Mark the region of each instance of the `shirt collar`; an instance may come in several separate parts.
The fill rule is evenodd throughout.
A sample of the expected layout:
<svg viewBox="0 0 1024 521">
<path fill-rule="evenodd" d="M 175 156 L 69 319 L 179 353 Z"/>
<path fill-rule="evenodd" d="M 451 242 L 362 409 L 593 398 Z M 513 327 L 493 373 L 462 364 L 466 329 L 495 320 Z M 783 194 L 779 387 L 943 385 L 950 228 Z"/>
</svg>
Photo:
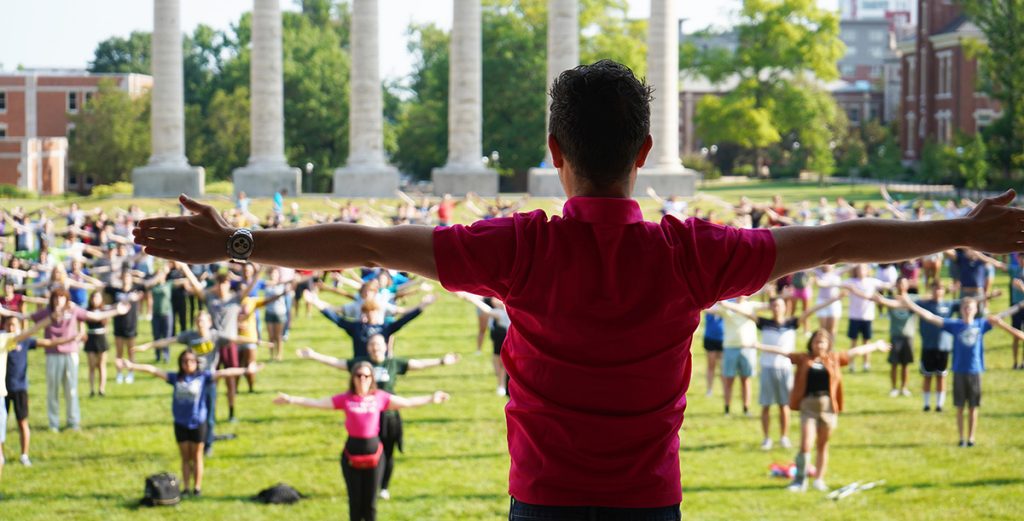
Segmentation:
<svg viewBox="0 0 1024 521">
<path fill-rule="evenodd" d="M 632 224 L 644 221 L 638 202 L 632 199 L 614 198 L 584 197 L 577 196 L 569 199 L 563 207 L 563 217 L 593 224 Z"/>
</svg>

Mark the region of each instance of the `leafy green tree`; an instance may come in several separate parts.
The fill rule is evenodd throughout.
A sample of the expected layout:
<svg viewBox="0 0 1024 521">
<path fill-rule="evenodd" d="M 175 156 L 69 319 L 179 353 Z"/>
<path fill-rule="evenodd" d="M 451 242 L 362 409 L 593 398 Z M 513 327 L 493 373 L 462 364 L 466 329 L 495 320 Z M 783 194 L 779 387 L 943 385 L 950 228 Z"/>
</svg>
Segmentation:
<svg viewBox="0 0 1024 521">
<path fill-rule="evenodd" d="M 411 77 L 409 89 L 411 96 L 403 106 L 396 128 L 397 149 L 392 158 L 396 167 L 421 179 L 429 178 L 432 168 L 445 164 L 447 157 L 449 58 L 449 35 L 432 24 L 411 26 L 409 32 L 411 39 L 408 47 L 415 57 L 414 71 Z"/>
<path fill-rule="evenodd" d="M 151 69 L 151 36 L 149 32 L 135 31 L 130 34 L 128 38 L 112 37 L 99 43 L 94 52 L 94 59 L 89 63 L 88 70 L 95 73 L 132 73 L 149 74 Z"/>
<path fill-rule="evenodd" d="M 949 155 L 943 146 L 933 141 L 928 141 L 923 145 L 921 159 L 918 165 L 918 177 L 922 180 L 931 183 L 942 183 L 952 181 L 952 171 L 949 159 Z"/>
<path fill-rule="evenodd" d="M 820 8 L 814 0 L 744 0 L 736 29 L 738 44 L 734 53 L 718 49 L 705 50 L 684 45 L 680 55 L 683 67 L 717 83 L 733 77 L 737 82 L 737 87 L 717 101 L 705 97 L 698 106 L 696 116 L 698 132 L 706 142 L 729 141 L 754 149 L 759 163 L 763 148 L 786 139 L 801 143 L 800 152 L 792 158 L 804 164 L 793 164 L 797 168 L 805 166 L 823 173 L 832 171 L 833 157 L 830 145 L 834 133 L 841 131 L 843 119 L 833 100 L 811 78 L 829 81 L 838 77 L 836 63 L 845 50 L 839 36 L 838 15 L 828 10 Z"/>
<path fill-rule="evenodd" d="M 984 189 L 988 184 L 988 178 L 990 167 L 986 159 L 987 153 L 986 146 L 980 134 L 971 137 L 961 136 L 956 147 L 948 151 L 949 160 L 954 174 L 963 185 L 971 189 Z"/>
<path fill-rule="evenodd" d="M 1007 132 L 996 144 L 1001 145 L 995 157 L 1009 157 L 1011 163 L 1001 165 L 1007 174 L 1010 168 L 1019 169 L 1024 167 L 1024 67 L 1020 67 L 1024 60 L 1024 0 L 957 0 L 971 20 L 984 33 L 987 43 L 971 42 L 968 47 L 972 54 L 980 60 L 981 65 L 979 69 L 983 76 L 981 84 L 982 90 L 999 101 L 1003 112 L 1001 119 L 1007 123 L 1000 128 Z"/>
<path fill-rule="evenodd" d="M 69 141 L 69 169 L 77 176 L 91 177 L 96 184 L 102 184 L 129 180 L 131 171 L 135 167 L 145 164 L 150 152 L 149 94 L 133 99 L 111 80 L 102 80 L 96 95 L 75 114 L 70 116 L 70 120 L 75 126 Z"/>
<path fill-rule="evenodd" d="M 193 134 L 197 139 L 188 143 L 191 156 L 203 158 L 196 162 L 205 166 L 209 178 L 217 180 L 230 180 L 232 171 L 246 164 L 250 153 L 250 104 L 248 87 L 243 86 L 230 93 L 219 90 L 214 92 L 205 113 L 200 120 L 204 130 Z M 198 109 L 198 105 L 192 105 L 194 111 Z"/>
<path fill-rule="evenodd" d="M 646 59 L 647 47 L 646 40 L 648 23 L 646 19 L 629 19 L 628 14 L 629 3 L 625 0 L 583 0 L 580 4 L 580 17 L 581 35 L 580 57 L 582 63 L 592 63 L 602 59 L 610 59 L 626 65 L 631 68 L 636 76 L 642 78 L 646 76 L 647 66 Z"/>
</svg>

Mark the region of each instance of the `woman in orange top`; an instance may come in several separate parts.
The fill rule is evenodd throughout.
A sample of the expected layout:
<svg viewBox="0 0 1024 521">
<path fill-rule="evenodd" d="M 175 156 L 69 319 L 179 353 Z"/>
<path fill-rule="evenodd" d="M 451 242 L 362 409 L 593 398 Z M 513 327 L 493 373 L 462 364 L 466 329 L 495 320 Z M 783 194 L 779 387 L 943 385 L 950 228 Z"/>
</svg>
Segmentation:
<svg viewBox="0 0 1024 521">
<path fill-rule="evenodd" d="M 882 340 L 855 347 L 843 353 L 833 352 L 833 336 L 825 329 L 815 331 L 808 343 L 808 353 L 788 353 L 776 347 L 761 344 L 754 346 L 759 349 L 788 357 L 796 367 L 794 382 L 790 397 L 790 409 L 800 411 L 800 451 L 796 457 L 797 475 L 787 489 L 797 492 L 807 491 L 806 468 L 812 441 L 816 440 L 816 456 L 817 475 L 813 485 L 815 489 L 823 491 L 829 490 L 824 480 L 828 459 L 828 443 L 831 433 L 837 427 L 838 415 L 843 409 L 842 378 L 841 367 L 848 365 L 852 357 L 866 354 L 878 350 L 888 350 L 890 345 Z"/>
</svg>

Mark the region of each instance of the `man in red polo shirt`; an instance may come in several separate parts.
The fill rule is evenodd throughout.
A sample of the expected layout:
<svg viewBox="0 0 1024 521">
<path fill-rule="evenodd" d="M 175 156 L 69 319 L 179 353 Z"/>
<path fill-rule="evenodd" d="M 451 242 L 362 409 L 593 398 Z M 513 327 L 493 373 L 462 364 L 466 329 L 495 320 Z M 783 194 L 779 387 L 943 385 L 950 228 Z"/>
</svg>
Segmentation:
<svg viewBox="0 0 1024 521">
<path fill-rule="evenodd" d="M 968 218 L 942 221 L 910 222 L 864 219 L 818 227 L 791 226 L 766 230 L 743 230 L 668 216 L 659 223 L 645 222 L 631 192 L 652 145 L 649 133 L 650 88 L 636 79 L 628 68 L 607 60 L 565 71 L 552 86 L 549 148 L 567 197 L 562 217 L 549 217 L 540 211 L 437 229 L 413 225 L 384 228 L 331 224 L 287 230 L 232 230 L 212 208 L 183 196 L 181 201 L 195 216 L 147 219 L 134 233 L 149 254 L 195 263 L 221 262 L 230 256 L 268 264 L 318 270 L 370 265 L 414 272 L 441 281 L 445 288 L 501 298 L 512 321 L 502 355 L 511 378 L 506 414 L 511 465 L 509 492 L 514 497 L 510 520 L 538 516 L 548 519 L 679 519 L 681 495 L 678 431 L 683 420 L 691 371 L 690 343 L 701 311 L 719 300 L 754 292 L 771 279 L 826 263 L 902 260 L 962 245 L 994 253 L 1019 249 L 1024 211 L 1007 208 L 1014 192 L 981 202 Z"/>
</svg>

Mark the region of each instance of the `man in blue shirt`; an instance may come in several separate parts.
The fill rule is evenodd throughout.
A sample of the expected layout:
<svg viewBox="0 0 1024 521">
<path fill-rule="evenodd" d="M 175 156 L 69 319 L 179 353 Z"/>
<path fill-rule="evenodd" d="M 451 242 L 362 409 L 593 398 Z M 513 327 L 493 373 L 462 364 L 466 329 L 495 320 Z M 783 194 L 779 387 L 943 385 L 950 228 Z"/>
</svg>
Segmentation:
<svg viewBox="0 0 1024 521">
<path fill-rule="evenodd" d="M 1018 253 L 1014 253 L 1010 255 L 1010 261 L 1007 267 L 1010 278 L 1010 305 L 1014 306 L 1024 301 L 1024 263 Z M 1019 362 L 1019 357 L 1020 340 L 1015 337 L 1012 344 L 1013 360 L 1013 369 L 1024 369 L 1024 362 Z M 1024 329 L 1024 311 L 1018 311 L 1012 315 L 1011 324 L 1015 329 Z"/>
<path fill-rule="evenodd" d="M 1017 338 L 1024 339 L 1024 333 L 1005 323 L 1002 318 L 1017 311 L 1017 307 L 1012 307 L 999 314 L 978 319 L 978 301 L 972 297 L 964 297 L 961 301 L 960 309 L 961 319 L 942 318 L 916 304 L 907 295 L 902 295 L 901 300 L 923 320 L 941 328 L 953 336 L 953 346 L 954 404 L 957 408 L 957 423 L 961 447 L 973 447 L 975 443 L 975 432 L 981 398 L 981 374 L 984 370 L 984 353 L 983 336 L 995 326 L 1005 330 Z M 969 408 L 968 437 L 964 438 L 964 406 Z"/>
</svg>

